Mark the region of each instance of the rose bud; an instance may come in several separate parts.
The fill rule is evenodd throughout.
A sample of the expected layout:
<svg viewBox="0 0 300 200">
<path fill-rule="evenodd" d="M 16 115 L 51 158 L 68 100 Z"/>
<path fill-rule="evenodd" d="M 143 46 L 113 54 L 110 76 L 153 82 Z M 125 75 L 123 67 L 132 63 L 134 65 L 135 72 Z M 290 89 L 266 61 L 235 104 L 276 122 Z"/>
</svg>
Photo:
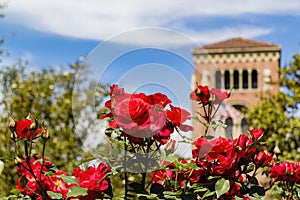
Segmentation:
<svg viewBox="0 0 300 200">
<path fill-rule="evenodd" d="M 170 139 L 167 144 L 166 144 L 164 148 L 167 154 L 170 154 L 174 152 L 175 148 L 176 141 L 172 139 Z"/>
<path fill-rule="evenodd" d="M 14 162 L 15 165 L 21 164 L 22 162 L 22 161 L 19 157 L 15 157 Z"/>
<path fill-rule="evenodd" d="M 30 126 L 30 130 L 33 130 L 37 128 L 37 124 L 36 121 L 33 121 Z"/>
<path fill-rule="evenodd" d="M 105 131 L 105 135 L 108 135 L 106 136 L 111 137 L 113 130 L 112 128 L 107 128 Z"/>
<path fill-rule="evenodd" d="M 41 133 L 41 138 L 45 139 L 45 140 L 49 139 L 50 135 L 49 137 L 49 133 L 48 129 L 43 127 Z"/>
<path fill-rule="evenodd" d="M 15 120 L 11 119 L 9 122 L 8 126 L 10 127 L 8 128 L 15 128 L 16 125 Z"/>
</svg>

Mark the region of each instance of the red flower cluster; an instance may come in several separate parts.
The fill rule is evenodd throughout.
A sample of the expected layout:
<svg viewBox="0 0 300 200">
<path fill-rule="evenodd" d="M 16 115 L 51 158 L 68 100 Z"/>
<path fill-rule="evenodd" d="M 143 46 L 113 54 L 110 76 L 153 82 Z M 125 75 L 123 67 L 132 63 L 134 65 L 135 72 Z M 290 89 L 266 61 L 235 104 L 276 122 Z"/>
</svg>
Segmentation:
<svg viewBox="0 0 300 200">
<path fill-rule="evenodd" d="M 80 197 L 75 197 L 81 199 L 94 199 L 103 197 L 103 192 L 108 188 L 110 183 L 108 178 L 106 177 L 110 169 L 106 164 L 102 163 L 97 167 L 89 167 L 86 171 L 82 171 L 80 168 L 76 168 L 73 172 L 73 175 L 77 178 L 78 183 L 67 184 L 59 175 L 68 175 L 68 173 L 60 170 L 54 169 L 54 165 L 47 159 L 45 159 L 43 164 L 41 157 L 37 158 L 33 158 L 29 161 L 30 165 L 23 159 L 20 164 L 17 165 L 16 170 L 20 173 L 20 177 L 16 183 L 16 187 L 20 192 L 33 198 L 34 199 L 42 199 L 43 197 L 42 191 L 40 185 L 44 191 L 49 191 L 62 194 L 63 198 L 67 198 L 68 190 L 75 186 L 79 186 L 88 189 L 88 195 Z M 50 195 L 47 197 L 51 199 Z"/>
<path fill-rule="evenodd" d="M 14 133 L 15 133 L 18 138 L 27 139 L 34 138 L 42 131 L 41 127 L 40 129 L 37 129 L 36 124 L 37 123 L 33 120 L 28 119 L 24 119 L 22 120 L 18 120 L 20 121 L 15 120 L 11 125 L 10 123 L 10 128 L 12 128 Z"/>
<path fill-rule="evenodd" d="M 106 163 L 102 163 L 97 166 L 99 167 L 91 166 L 85 171 L 82 171 L 82 169 L 78 167 L 79 168 L 74 169 L 73 174 L 76 178 L 78 181 L 79 186 L 83 187 L 88 189 L 88 195 L 80 198 L 81 199 L 87 199 L 102 198 L 103 196 L 103 191 L 107 190 L 110 184 L 110 181 L 108 177 L 107 179 L 107 176 L 110 171 L 110 167 L 105 164 Z"/>
<path fill-rule="evenodd" d="M 209 90 L 208 86 L 204 86 L 198 85 L 196 89 L 192 92 L 191 91 L 190 98 L 192 100 L 197 101 L 202 104 L 205 105 L 211 103 L 215 104 L 219 104 L 231 95 L 228 92 L 219 90 L 220 89 L 213 88 Z"/>
<path fill-rule="evenodd" d="M 198 182 L 202 174 L 203 169 L 199 169 L 195 170 L 195 169 L 191 167 L 196 165 L 195 164 L 193 160 L 189 162 L 188 162 L 184 160 L 180 159 L 172 163 L 164 163 L 166 169 L 160 170 L 153 172 L 150 174 L 150 178 L 152 178 L 152 183 L 157 183 L 164 186 L 165 191 L 175 191 L 181 188 L 182 189 L 187 186 L 189 182 L 193 183 Z"/>
<path fill-rule="evenodd" d="M 183 124 L 186 120 L 190 119 L 190 113 L 184 109 L 177 107 L 171 105 L 171 101 L 165 94 L 157 93 L 151 95 L 147 95 L 143 93 L 133 94 L 126 93 L 123 88 L 120 88 L 116 85 L 111 86 L 110 99 L 104 105 L 111 111 L 100 118 L 110 118 L 109 126 L 114 129 L 121 128 L 124 135 L 129 138 L 130 141 L 134 143 L 140 143 L 146 138 L 153 137 L 162 144 L 164 144 L 169 140 L 170 136 L 174 131 L 174 128 L 177 127 L 183 131 L 193 130 L 191 126 Z M 170 106 L 170 110 L 165 109 L 168 104 Z"/>
<path fill-rule="evenodd" d="M 54 171 L 51 169 L 53 165 L 48 159 L 44 159 L 44 165 L 40 157 L 38 159 L 32 158 L 30 161 L 30 166 L 24 159 L 16 168 L 20 174 L 20 178 L 17 180 L 16 187 L 20 192 L 33 198 L 42 199 L 42 194 L 41 189 L 39 183 L 41 184 L 45 191 L 51 191 L 57 193 L 61 193 L 64 198 L 66 198 L 69 188 L 73 186 L 66 184 L 61 178 L 57 177 L 62 174 L 67 175 L 67 172 L 61 171 L 62 170 Z M 33 173 L 29 172 L 32 170 Z"/>
<path fill-rule="evenodd" d="M 235 177 L 239 177 L 241 175 L 239 170 L 242 165 L 249 166 L 251 162 L 262 167 L 263 167 L 273 162 L 272 156 L 265 153 L 257 151 L 257 148 L 253 145 L 258 139 L 262 137 L 263 133 L 262 129 L 255 129 L 250 132 L 249 136 L 241 135 L 237 138 L 235 140 L 227 139 L 221 137 L 209 140 L 203 137 L 199 138 L 194 144 L 196 148 L 192 150 L 193 157 L 197 158 L 197 162 L 198 166 L 204 167 L 207 175 L 217 176 L 221 176 L 225 178 Z"/>
<path fill-rule="evenodd" d="M 259 167 L 263 167 L 273 163 L 273 158 L 271 155 L 258 151 L 254 144 L 263 136 L 263 129 L 255 129 L 250 131 L 249 136 L 241 135 L 237 138 L 235 140 L 227 139 L 221 137 L 210 140 L 204 137 L 199 138 L 194 144 L 196 148 L 192 150 L 193 157 L 198 168 L 199 169 L 191 171 L 188 181 L 192 184 L 197 182 L 209 185 L 213 185 L 216 183 L 216 179 L 211 179 L 208 177 L 214 177 L 223 178 L 230 181 L 230 190 L 224 195 L 229 196 L 236 196 L 245 197 L 243 193 L 239 182 L 244 182 L 246 177 L 250 177 L 246 173 L 248 167 L 252 165 Z"/>
<path fill-rule="evenodd" d="M 14 135 L 14 137 L 24 139 L 30 140 L 28 139 L 34 139 L 40 136 L 44 138 L 48 138 L 49 136 L 47 128 L 44 127 L 40 128 L 37 127 L 37 121 L 29 119 L 29 116 L 28 118 L 19 120 L 11 120 L 9 124 L 9 127 Z"/>
<path fill-rule="evenodd" d="M 172 163 L 165 163 L 163 169 L 151 173 L 152 183 L 163 185 L 165 190 L 174 191 L 185 188 L 196 183 L 200 183 L 208 188 L 213 187 L 219 179 L 229 180 L 230 188 L 220 199 L 227 199 L 238 196 L 247 199 L 245 195 L 249 189 L 246 185 L 241 184 L 242 182 L 249 183 L 249 178 L 253 177 L 247 173 L 255 171 L 259 167 L 264 167 L 273 163 L 273 157 L 262 151 L 258 151 L 255 145 L 264 133 L 262 129 L 255 129 L 250 131 L 249 136 L 241 135 L 236 140 L 226 139 L 221 137 L 210 140 L 203 137 L 199 138 L 194 144 L 196 148 L 192 152 L 194 159 L 188 162 L 184 160 L 179 160 Z M 257 167 L 250 168 L 254 166 L 253 165 Z"/>
<path fill-rule="evenodd" d="M 295 183 L 300 184 L 300 160 L 298 163 L 288 162 L 283 162 L 276 165 L 271 168 L 270 178 L 274 178 L 274 182 L 281 181 L 287 181 L 290 183 Z"/>
</svg>

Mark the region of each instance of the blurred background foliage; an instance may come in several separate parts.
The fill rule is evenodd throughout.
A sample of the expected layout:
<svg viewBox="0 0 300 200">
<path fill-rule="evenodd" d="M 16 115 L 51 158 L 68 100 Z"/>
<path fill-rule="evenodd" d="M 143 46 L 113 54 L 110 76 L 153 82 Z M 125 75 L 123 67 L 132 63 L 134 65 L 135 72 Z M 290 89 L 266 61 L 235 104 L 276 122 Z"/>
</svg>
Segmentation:
<svg viewBox="0 0 300 200">
<path fill-rule="evenodd" d="M 247 110 L 247 117 L 249 122 L 250 128 L 256 127 L 264 129 L 265 133 L 263 140 L 267 142 L 264 147 L 270 152 L 273 152 L 277 155 L 279 160 L 291 160 L 293 161 L 300 160 L 300 123 L 299 114 L 300 92 L 300 54 L 295 54 L 292 61 L 280 69 L 280 81 L 281 91 L 275 95 L 268 94 L 261 97 L 261 102 L 254 107 Z"/>
<path fill-rule="evenodd" d="M 5 167 L 0 177 L 0 193 L 6 195 L 14 185 L 16 180 L 16 175 L 13 169 L 14 149 L 10 137 L 10 132 L 7 127 L 9 120 L 9 112 L 16 120 L 25 118 L 30 113 L 32 117 L 44 122 L 49 130 L 50 135 L 50 139 L 47 143 L 46 152 L 46 156 L 61 169 L 70 172 L 79 164 L 83 153 L 81 140 L 84 136 L 84 131 L 81 132 L 80 139 L 75 133 L 75 123 L 72 108 L 72 99 L 73 95 L 83 96 L 83 98 L 78 98 L 75 106 L 81 106 L 87 104 L 91 97 L 96 98 L 98 103 L 102 103 L 102 95 L 108 94 L 105 90 L 106 84 L 100 84 L 101 93 L 98 93 L 97 99 L 95 96 L 95 91 L 81 91 L 76 94 L 72 93 L 75 81 L 83 81 L 78 78 L 78 70 L 83 67 L 78 62 L 68 65 L 64 71 L 48 68 L 40 70 L 30 71 L 30 67 L 27 62 L 19 61 L 15 66 L 1 66 L 0 75 L 1 105 L 1 114 L 0 144 L 0 158 L 5 162 Z M 41 153 L 41 145 L 36 144 L 36 153 Z"/>
</svg>

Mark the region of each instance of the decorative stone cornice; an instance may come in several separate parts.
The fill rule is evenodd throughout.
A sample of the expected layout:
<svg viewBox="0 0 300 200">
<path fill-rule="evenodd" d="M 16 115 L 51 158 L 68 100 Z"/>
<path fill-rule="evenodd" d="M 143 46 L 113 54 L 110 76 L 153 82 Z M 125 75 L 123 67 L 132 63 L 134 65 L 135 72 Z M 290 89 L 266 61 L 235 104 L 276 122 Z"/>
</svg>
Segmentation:
<svg viewBox="0 0 300 200">
<path fill-rule="evenodd" d="M 241 52 L 241 51 L 233 53 L 220 53 L 200 54 L 193 54 L 193 58 L 195 63 L 198 64 L 217 63 L 215 64 L 222 63 L 235 63 L 256 62 L 261 62 L 278 61 L 280 58 L 280 50 L 276 50 L 276 51 L 248 51 Z"/>
</svg>

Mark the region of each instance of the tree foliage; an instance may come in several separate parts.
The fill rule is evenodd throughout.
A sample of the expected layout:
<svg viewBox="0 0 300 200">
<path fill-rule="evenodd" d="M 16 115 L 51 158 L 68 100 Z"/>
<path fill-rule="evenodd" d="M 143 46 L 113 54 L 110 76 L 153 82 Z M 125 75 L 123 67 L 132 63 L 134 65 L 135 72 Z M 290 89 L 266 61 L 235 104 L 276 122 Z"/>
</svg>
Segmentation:
<svg viewBox="0 0 300 200">
<path fill-rule="evenodd" d="M 300 160 L 300 123 L 299 118 L 296 114 L 299 109 L 300 95 L 300 55 L 294 55 L 292 62 L 280 69 L 280 81 L 281 91 L 277 94 L 273 95 L 269 93 L 262 97 L 260 103 L 255 107 L 249 109 L 247 115 L 250 127 L 262 127 L 265 131 L 264 139 L 266 142 L 266 147 L 269 152 L 273 152 L 278 155 L 280 160 L 290 159 L 291 160 Z"/>
<path fill-rule="evenodd" d="M 78 71 L 82 66 L 77 62 L 74 64 L 70 64 L 64 72 L 50 68 L 39 70 L 41 71 L 30 71 L 25 61 L 16 65 L 2 68 L 0 72 L 1 88 L 2 97 L 1 101 L 2 109 L 1 127 L 6 127 L 11 114 L 15 119 L 24 119 L 30 113 L 32 117 L 40 120 L 44 120 L 46 126 L 49 130 L 50 136 L 49 144 L 46 150 L 46 156 L 55 161 L 58 168 L 68 171 L 72 171 L 78 164 L 79 159 L 82 153 L 81 149 L 82 143 L 80 139 L 75 133 L 75 124 L 72 107 L 72 99 L 73 95 L 80 95 L 91 98 L 94 91 L 84 91 L 78 94 L 73 94 L 73 89 L 75 81 L 83 81 L 78 78 Z M 8 137 L 9 130 L 2 128 L 0 135 L 0 159 L 4 160 L 5 164 L 5 169 L 1 175 L 0 184 L 0 193 L 6 194 L 14 185 L 15 179 L 15 172 L 11 171 L 14 157 L 12 143 Z M 94 97 L 98 99 L 99 105 L 102 101 L 102 95 L 105 95 L 105 85 L 99 84 L 102 92 L 100 96 Z M 88 98 L 82 98 L 80 102 L 76 102 L 76 106 L 84 105 Z"/>
</svg>

